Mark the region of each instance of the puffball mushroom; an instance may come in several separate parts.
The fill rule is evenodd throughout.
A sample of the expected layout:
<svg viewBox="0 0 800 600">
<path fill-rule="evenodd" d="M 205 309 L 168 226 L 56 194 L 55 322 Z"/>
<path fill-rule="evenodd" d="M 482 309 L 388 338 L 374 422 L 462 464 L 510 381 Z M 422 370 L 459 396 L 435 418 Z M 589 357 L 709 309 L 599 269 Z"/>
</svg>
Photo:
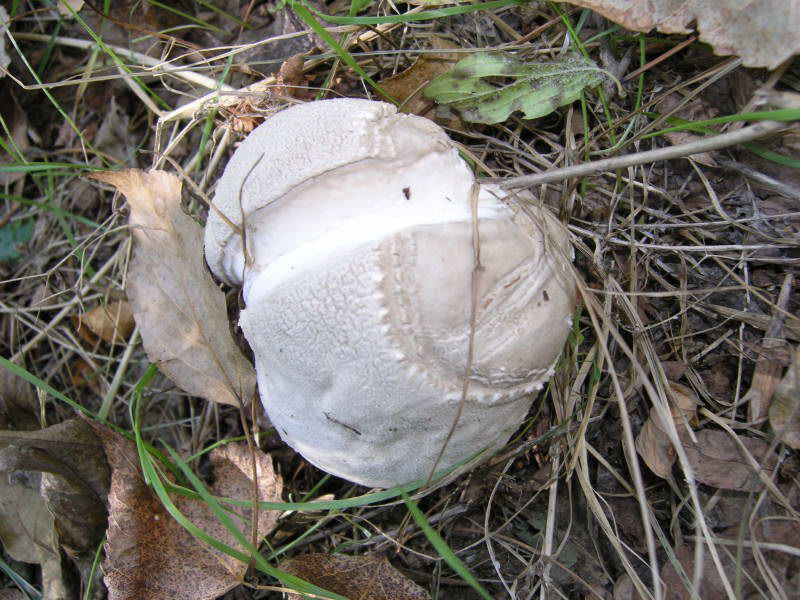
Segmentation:
<svg viewBox="0 0 800 600">
<path fill-rule="evenodd" d="M 335 475 L 371 487 L 389 487 L 427 477 L 436 463 L 441 470 L 485 449 L 499 449 L 522 422 L 532 402 L 532 395 L 549 377 L 568 334 L 575 290 L 568 273 L 571 250 L 563 229 L 545 210 L 522 211 L 497 186 L 483 185 L 474 202 L 474 176 L 442 129 L 427 119 L 401 114 L 390 104 L 356 99 L 335 99 L 296 105 L 277 113 L 252 132 L 236 150 L 219 181 L 205 233 L 206 260 L 217 277 L 242 289 L 245 306 L 239 323 L 254 353 L 261 400 L 280 436 L 310 462 Z M 467 392 L 463 395 L 471 339 L 473 350 Z M 476 269 L 474 234 L 477 230 L 480 268 Z M 447 439 L 460 408 L 461 412 L 451 438 Z"/>
</svg>

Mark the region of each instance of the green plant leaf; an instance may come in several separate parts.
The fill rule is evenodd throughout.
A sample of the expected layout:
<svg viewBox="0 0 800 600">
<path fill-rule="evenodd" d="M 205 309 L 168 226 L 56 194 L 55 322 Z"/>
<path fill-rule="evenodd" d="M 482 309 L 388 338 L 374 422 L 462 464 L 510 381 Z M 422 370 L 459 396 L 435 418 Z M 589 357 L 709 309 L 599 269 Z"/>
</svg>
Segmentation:
<svg viewBox="0 0 800 600">
<path fill-rule="evenodd" d="M 424 95 L 439 103 L 447 104 L 461 111 L 462 118 L 472 122 L 488 124 L 498 123 L 506 120 L 512 112 L 520 110 L 527 119 L 538 118 L 548 114 L 558 107 L 568 104 L 579 98 L 584 88 L 598 86 L 604 79 L 603 71 L 591 60 L 579 55 L 567 55 L 552 61 L 542 62 L 524 61 L 503 52 L 475 53 L 456 64 L 453 70 L 433 80 L 424 90 Z M 506 78 L 501 81 L 488 78 Z"/>
<path fill-rule="evenodd" d="M 29 242 L 33 234 L 33 224 L 30 220 L 26 222 L 21 221 L 10 223 L 0 228 L 0 261 L 7 261 L 19 258 L 20 254 L 18 247 Z"/>
</svg>

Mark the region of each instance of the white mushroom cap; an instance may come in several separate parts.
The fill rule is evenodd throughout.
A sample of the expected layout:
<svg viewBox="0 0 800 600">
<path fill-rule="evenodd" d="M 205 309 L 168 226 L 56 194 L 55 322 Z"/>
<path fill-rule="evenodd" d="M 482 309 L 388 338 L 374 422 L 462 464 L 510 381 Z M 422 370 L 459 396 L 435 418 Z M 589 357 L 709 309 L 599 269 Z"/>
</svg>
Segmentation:
<svg viewBox="0 0 800 600">
<path fill-rule="evenodd" d="M 397 114 L 391 105 L 363 100 L 330 100 L 297 106 L 280 112 L 254 131 L 237 150 L 219 183 L 214 202 L 231 221 L 244 226 L 251 263 L 245 261 L 240 236 L 212 211 L 206 231 L 206 256 L 216 274 L 232 284 L 243 283 L 246 306 L 239 322 L 254 352 L 262 401 L 279 434 L 309 461 L 334 474 L 368 486 L 387 487 L 427 477 L 446 439 L 461 400 L 469 339 L 473 269 L 472 174 L 440 128 L 423 118 Z M 481 265 L 478 280 L 475 350 L 467 398 L 459 423 L 438 467 L 445 468 L 485 448 L 503 445 L 526 416 L 532 397 L 550 375 L 570 327 L 574 288 L 567 274 L 569 246 L 562 227 L 544 212 L 534 219 L 507 206 L 498 188 L 483 186 L 478 202 Z"/>
</svg>

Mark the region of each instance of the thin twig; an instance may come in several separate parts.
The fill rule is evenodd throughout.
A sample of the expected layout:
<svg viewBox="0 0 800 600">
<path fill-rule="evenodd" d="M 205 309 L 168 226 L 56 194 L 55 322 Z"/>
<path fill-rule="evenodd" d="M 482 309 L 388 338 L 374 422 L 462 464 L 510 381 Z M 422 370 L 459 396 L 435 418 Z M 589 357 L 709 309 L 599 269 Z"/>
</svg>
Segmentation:
<svg viewBox="0 0 800 600">
<path fill-rule="evenodd" d="M 696 154 L 720 149 L 750 141 L 779 132 L 789 127 L 789 124 L 783 122 L 763 121 L 737 131 L 719 135 L 683 144 L 576 165 L 547 172 L 501 180 L 489 179 L 485 182 L 498 183 L 502 189 L 509 190 L 562 181 L 566 179 L 591 175 L 596 173 L 689 156 Z"/>
</svg>

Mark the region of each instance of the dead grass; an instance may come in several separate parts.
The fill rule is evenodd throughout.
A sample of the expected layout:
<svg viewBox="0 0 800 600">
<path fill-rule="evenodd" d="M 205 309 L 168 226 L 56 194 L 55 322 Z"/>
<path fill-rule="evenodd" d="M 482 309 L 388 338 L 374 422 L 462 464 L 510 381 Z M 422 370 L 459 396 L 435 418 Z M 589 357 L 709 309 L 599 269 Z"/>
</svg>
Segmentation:
<svg viewBox="0 0 800 600">
<path fill-rule="evenodd" d="M 570 342 L 557 371 L 531 416 L 501 456 L 420 500 L 427 517 L 470 570 L 498 598 L 639 598 L 692 598 L 755 597 L 797 598 L 800 585 L 798 453 L 780 443 L 767 421 L 770 398 L 800 340 L 797 287 L 800 180 L 796 171 L 737 147 L 710 154 L 717 167 L 697 157 L 640 165 L 534 187 L 539 202 L 555 211 L 572 232 L 582 300 Z M 71 164 L 6 178 L 2 223 L 32 222 L 35 232 L 16 260 L 0 262 L 2 354 L 80 404 L 129 429 L 128 405 L 147 364 L 135 330 L 125 344 L 87 343 L 75 328 L 75 317 L 97 305 L 123 298 L 130 246 L 120 199 L 80 176 L 88 167 L 155 166 L 176 170 L 184 179 L 191 211 L 201 219 L 217 175 L 244 128 L 288 102 L 308 99 L 319 93 L 363 97 L 370 90 L 326 48 L 306 58 L 303 85 L 260 75 L 317 42 L 287 10 L 272 24 L 259 7 L 248 15 L 255 28 L 234 40 L 150 8 L 142 16 L 122 12 L 117 23 L 103 22 L 87 7 L 79 15 L 114 50 L 93 46 L 82 24 L 58 20 L 45 8 L 24 12 L 10 24 L 20 50 L 0 87 L 21 111 L 28 137 L 22 156 L 12 162 Z M 514 117 L 499 126 L 468 126 L 448 114 L 440 117 L 487 177 L 510 178 L 607 157 L 610 148 L 625 154 L 671 145 L 663 136 L 644 138 L 694 102 L 692 120 L 749 111 L 757 87 L 799 91 L 797 62 L 772 73 L 749 70 L 696 42 L 627 81 L 623 98 L 610 89 L 532 123 Z M 430 47 L 434 35 L 467 48 L 501 48 L 527 55 L 557 53 L 565 43 L 565 27 L 553 7 L 535 3 L 418 23 L 332 28 L 362 67 L 378 82 L 403 70 Z M 474 593 L 438 557 L 400 503 L 385 506 L 287 516 L 271 539 L 274 548 L 292 544 L 287 554 L 334 551 L 383 556 L 439 598 L 472 598 Z M 220 439 L 242 435 L 238 411 L 192 400 L 162 377 L 145 391 L 142 430 L 189 456 Z M 648 62 L 682 40 L 629 34 L 590 14 L 567 10 L 590 56 L 621 77 L 637 68 L 639 50 Z M 364 491 L 324 475 L 298 458 L 267 431 L 261 447 L 271 450 L 284 476 L 287 498 L 355 495 Z M 676 453 L 660 478 L 637 455 L 636 440 L 649 417 L 659 419 L 661 440 Z M 70 407 L 43 395 L 30 409 L 49 425 L 71 416 Z M 759 144 L 786 156 L 797 156 L 797 127 Z M 683 385 L 697 406 L 681 419 L 675 418 L 675 384 Z M 729 479 L 744 460 L 761 475 L 741 485 Z M 279 598 L 280 594 L 243 586 L 228 598 Z M 201 20 L 234 30 L 225 19 L 190 4 Z M 644 441 L 652 461 L 666 461 L 663 448 Z M 707 431 L 724 434 L 717 448 L 697 436 Z M 231 13 L 246 14 L 247 3 L 228 2 Z M 153 29 L 172 32 L 156 38 L 144 35 Z M 18 125 L 3 108 L 6 127 Z M 250 585 L 270 583 L 254 576 Z"/>
</svg>

